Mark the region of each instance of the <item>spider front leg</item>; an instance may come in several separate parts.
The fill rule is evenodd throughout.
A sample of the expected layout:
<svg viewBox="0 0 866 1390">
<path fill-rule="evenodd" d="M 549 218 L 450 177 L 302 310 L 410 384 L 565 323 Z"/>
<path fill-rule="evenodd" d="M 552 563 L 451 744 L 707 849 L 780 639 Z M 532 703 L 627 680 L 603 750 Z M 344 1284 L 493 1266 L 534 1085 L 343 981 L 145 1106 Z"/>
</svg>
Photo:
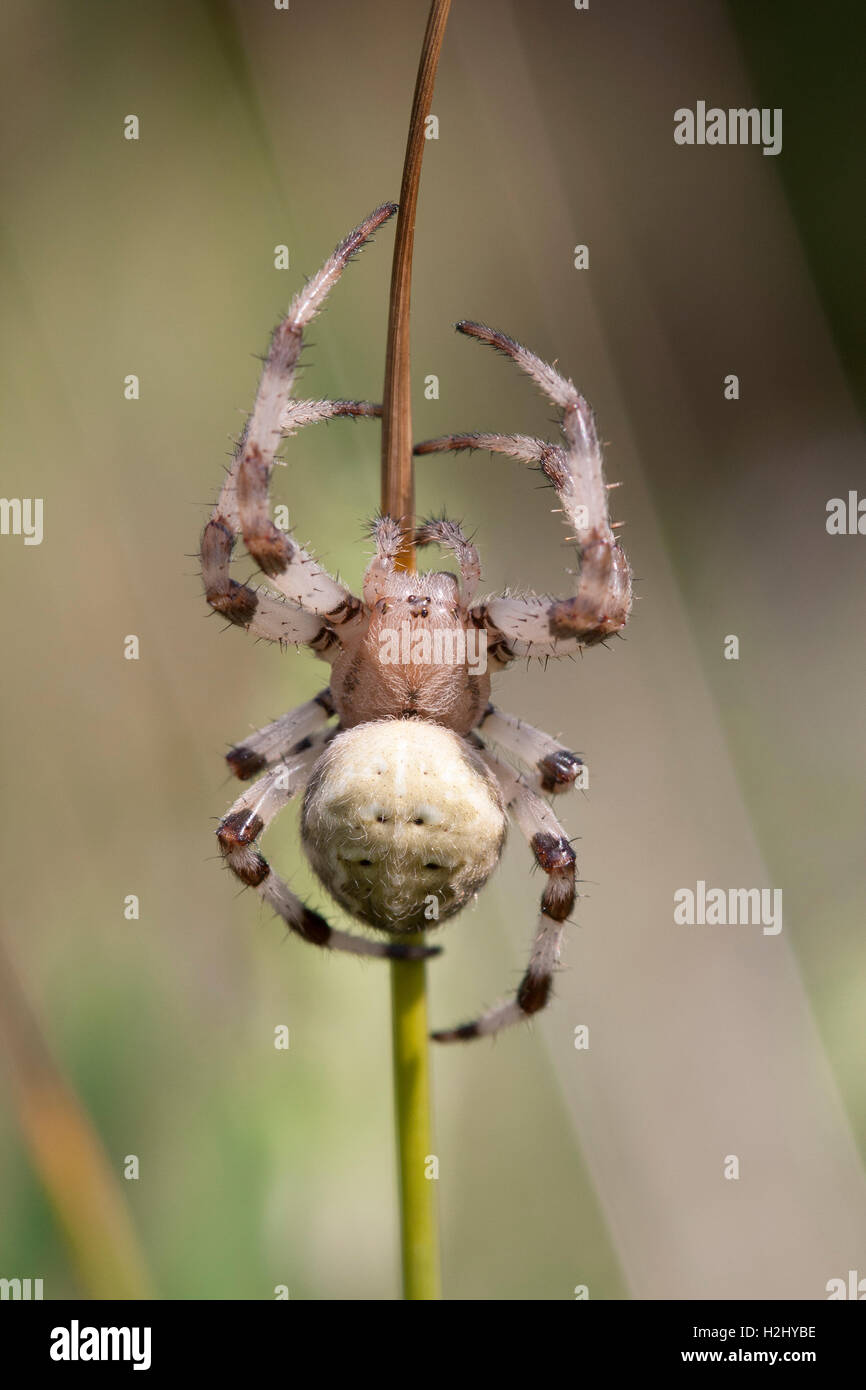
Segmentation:
<svg viewBox="0 0 866 1390">
<path fill-rule="evenodd" d="M 441 948 L 380 943 L 334 929 L 320 915 L 306 906 L 273 871 L 256 847 L 256 841 L 275 817 L 303 789 L 322 750 L 324 739 L 319 734 L 309 748 L 287 759 L 241 795 L 221 821 L 216 831 L 222 853 L 230 869 L 246 886 L 253 887 L 294 933 L 310 944 L 357 955 L 402 959 L 422 959 L 438 954 Z"/>
<path fill-rule="evenodd" d="M 459 524 L 444 517 L 425 520 L 415 531 L 414 543 L 418 548 L 434 544 L 450 551 L 456 558 L 460 568 L 462 601 L 467 607 L 471 603 L 481 578 L 481 568 L 478 550 L 465 536 Z"/>
<path fill-rule="evenodd" d="M 326 688 L 312 698 L 251 735 L 241 743 L 233 746 L 225 756 L 231 770 L 239 779 L 245 781 L 291 754 L 303 751 L 299 746 L 320 730 L 335 713 L 330 689 Z"/>
<path fill-rule="evenodd" d="M 200 546 L 207 603 L 234 623 L 267 640 L 304 643 L 332 661 L 338 641 L 334 628 L 358 615 L 361 602 L 270 520 L 268 505 L 269 483 L 279 440 L 304 425 L 341 416 L 371 417 L 380 414 L 380 407 L 367 402 L 341 401 L 299 401 L 290 399 L 305 329 L 321 309 L 329 292 L 355 254 L 397 208 L 387 203 L 371 214 L 336 249 L 324 266 L 293 299 L 286 317 L 273 333 L 253 409 Z M 229 570 L 233 548 L 240 533 L 251 556 L 288 602 L 231 579 Z"/>
<path fill-rule="evenodd" d="M 574 596 L 556 599 L 497 596 L 473 610 L 473 617 L 488 629 L 492 647 L 498 643 L 505 656 L 558 656 L 601 640 L 624 627 L 632 604 L 631 570 L 609 519 L 608 488 L 604 481 L 601 449 L 591 408 L 569 380 L 513 339 L 480 323 L 460 322 L 457 330 L 489 345 L 511 358 L 562 412 L 561 425 L 565 447 L 527 436 L 471 433 L 445 436 L 418 444 L 415 454 L 480 449 L 502 453 L 541 469 L 557 491 L 578 552 L 577 590 Z"/>
<path fill-rule="evenodd" d="M 471 603 L 481 577 L 480 559 L 477 549 L 465 536 L 459 524 L 443 517 L 426 520 L 416 527 L 412 535 L 414 545 L 419 548 L 435 544 L 450 551 L 459 562 L 461 580 L 461 596 L 464 607 Z M 405 544 L 405 536 L 400 524 L 391 516 L 379 515 L 371 522 L 370 533 L 377 549 L 365 573 L 363 590 L 365 604 L 371 608 L 383 597 Z"/>
<path fill-rule="evenodd" d="M 539 1012 L 549 1001 L 554 973 L 559 961 L 564 926 L 575 900 L 575 855 L 561 825 L 547 804 L 505 765 L 486 751 L 480 755 L 494 773 L 501 787 L 506 808 L 531 846 L 536 862 L 548 877 L 542 897 L 541 911 L 528 967 L 514 998 L 503 1002 L 470 1023 L 431 1034 L 439 1042 L 465 1041 L 494 1034 Z"/>
<path fill-rule="evenodd" d="M 502 712 L 492 704 L 488 705 L 475 727 L 530 769 L 534 789 L 551 796 L 571 790 L 585 765 L 581 757 L 556 742 L 551 736 L 513 715 Z"/>
</svg>

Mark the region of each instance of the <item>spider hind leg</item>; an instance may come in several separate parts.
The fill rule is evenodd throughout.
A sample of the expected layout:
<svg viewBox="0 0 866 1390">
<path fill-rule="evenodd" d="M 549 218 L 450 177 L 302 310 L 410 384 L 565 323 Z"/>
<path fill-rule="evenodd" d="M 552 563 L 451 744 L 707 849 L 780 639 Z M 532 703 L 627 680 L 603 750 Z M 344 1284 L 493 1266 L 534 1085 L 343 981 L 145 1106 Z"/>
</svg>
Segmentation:
<svg viewBox="0 0 866 1390">
<path fill-rule="evenodd" d="M 304 788 L 314 765 L 322 751 L 324 738 L 321 734 L 311 740 L 310 747 L 278 764 L 266 776 L 243 792 L 220 822 L 216 832 L 221 851 L 229 868 L 244 885 L 253 888 L 284 922 L 291 932 L 310 944 L 357 955 L 402 959 L 424 959 L 439 953 L 442 948 L 368 940 L 332 928 L 321 915 L 307 907 L 274 871 L 255 845 L 259 837 L 282 809 Z"/>
<path fill-rule="evenodd" d="M 581 756 L 559 744 L 549 735 L 516 716 L 504 712 L 489 703 L 475 727 L 530 769 L 533 789 L 547 795 L 555 795 L 570 791 L 575 785 L 586 786 L 585 780 L 581 780 L 585 765 Z"/>
<path fill-rule="evenodd" d="M 292 753 L 304 750 L 298 746 L 320 730 L 335 713 L 330 691 L 327 687 L 308 701 L 255 732 L 241 742 L 233 746 L 225 756 L 230 769 L 239 780 L 246 781 Z"/>
<path fill-rule="evenodd" d="M 434 1040 L 440 1042 L 466 1041 L 495 1034 L 505 1028 L 528 1019 L 543 1009 L 550 1000 L 554 974 L 559 962 L 564 926 L 575 901 L 575 855 L 562 827 L 546 803 L 506 766 L 486 751 L 481 756 L 499 780 L 506 807 L 529 843 L 537 864 L 547 876 L 538 923 L 528 966 L 514 997 L 497 1005 L 474 1021 L 432 1034 Z"/>
</svg>

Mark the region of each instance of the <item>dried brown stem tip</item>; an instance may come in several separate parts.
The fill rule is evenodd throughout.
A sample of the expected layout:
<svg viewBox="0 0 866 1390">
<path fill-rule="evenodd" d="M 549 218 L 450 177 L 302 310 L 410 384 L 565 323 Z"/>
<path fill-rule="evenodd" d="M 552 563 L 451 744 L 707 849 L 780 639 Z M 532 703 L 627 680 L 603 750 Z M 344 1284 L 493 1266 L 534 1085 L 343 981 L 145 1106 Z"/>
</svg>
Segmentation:
<svg viewBox="0 0 866 1390">
<path fill-rule="evenodd" d="M 425 121 L 430 112 L 436 73 L 450 7 L 450 0 L 434 0 L 430 11 L 416 83 L 405 156 L 392 272 L 383 407 L 381 504 L 383 513 L 393 517 L 403 524 L 407 537 L 398 560 L 398 568 L 414 569 L 414 555 L 411 538 L 414 515 L 414 493 L 410 383 L 410 309 L 412 262 L 417 202 L 425 140 Z"/>
</svg>

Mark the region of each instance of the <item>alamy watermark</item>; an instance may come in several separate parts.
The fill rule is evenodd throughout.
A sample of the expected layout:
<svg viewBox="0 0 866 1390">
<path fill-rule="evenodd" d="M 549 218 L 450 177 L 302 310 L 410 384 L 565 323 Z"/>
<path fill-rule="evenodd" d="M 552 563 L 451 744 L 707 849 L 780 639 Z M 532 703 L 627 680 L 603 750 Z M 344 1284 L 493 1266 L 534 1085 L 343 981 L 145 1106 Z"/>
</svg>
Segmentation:
<svg viewBox="0 0 866 1390">
<path fill-rule="evenodd" d="M 385 665 L 441 665 L 466 666 L 473 675 L 484 674 L 487 668 L 487 632 L 482 629 L 472 628 L 467 631 L 462 628 L 418 628 L 405 619 L 399 631 L 395 628 L 385 628 L 380 633 L 380 662 Z"/>
<path fill-rule="evenodd" d="M 133 1371 L 148 1370 L 151 1365 L 151 1349 L 152 1331 L 151 1327 L 109 1326 L 82 1326 L 76 1318 L 67 1326 L 57 1326 L 51 1330 L 50 1358 L 54 1361 L 120 1361 L 131 1362 Z"/>
<path fill-rule="evenodd" d="M 674 113 L 674 141 L 680 145 L 763 145 L 763 155 L 777 156 L 782 150 L 782 108 L 724 108 L 708 107 L 706 101 L 698 100 L 694 111 L 689 108 L 678 108 Z"/>
<path fill-rule="evenodd" d="M 0 536 L 10 535 L 23 536 L 25 545 L 41 545 L 43 538 L 43 498 L 0 498 Z"/>
<path fill-rule="evenodd" d="M 43 1278 L 17 1278 L 0 1278 L 0 1300 L 26 1301 L 43 1299 Z"/>
<path fill-rule="evenodd" d="M 674 891 L 674 923 L 690 925 L 762 925 L 764 935 L 776 935 L 782 931 L 782 889 L 707 888 L 705 880 L 698 880 L 695 889 L 683 888 Z"/>
<path fill-rule="evenodd" d="M 841 1300 L 866 1301 L 866 1278 L 861 1278 L 857 1270 L 851 1269 L 848 1273 L 847 1281 L 841 1277 L 831 1278 L 825 1285 L 828 1301 Z"/>
<path fill-rule="evenodd" d="M 856 490 L 849 490 L 847 498 L 832 498 L 827 501 L 825 528 L 829 535 L 866 535 L 866 498 L 860 498 Z"/>
</svg>

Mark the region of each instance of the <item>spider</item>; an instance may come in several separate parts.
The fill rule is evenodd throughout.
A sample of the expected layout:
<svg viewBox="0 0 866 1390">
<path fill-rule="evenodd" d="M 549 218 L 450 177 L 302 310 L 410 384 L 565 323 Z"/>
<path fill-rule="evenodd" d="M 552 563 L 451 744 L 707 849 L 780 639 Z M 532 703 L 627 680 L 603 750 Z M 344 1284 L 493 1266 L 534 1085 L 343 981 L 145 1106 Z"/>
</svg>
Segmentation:
<svg viewBox="0 0 866 1390">
<path fill-rule="evenodd" d="M 575 852 L 547 801 L 573 787 L 583 761 L 546 734 L 490 703 L 490 677 L 523 656 L 560 657 L 597 643 L 624 627 L 631 605 L 631 571 L 610 523 L 601 451 L 591 410 L 571 382 L 514 340 L 477 322 L 460 322 L 457 330 L 507 355 L 561 412 L 562 445 L 520 435 L 457 433 L 418 444 L 415 454 L 484 448 L 538 467 L 556 490 L 578 550 L 576 592 L 563 598 L 503 594 L 475 601 L 481 574 L 478 552 L 455 521 L 427 519 L 410 533 L 416 547 L 436 545 L 454 555 L 459 572 L 410 573 L 396 563 L 405 537 L 398 520 L 380 515 L 370 525 L 375 548 L 358 598 L 269 518 L 269 485 L 279 440 L 316 421 L 381 415 L 381 407 L 364 401 L 297 399 L 291 395 L 305 331 L 353 256 L 397 208 L 385 203 L 353 230 L 300 292 L 273 334 L 253 407 L 201 543 L 202 572 L 208 605 L 259 639 L 306 646 L 332 667 L 329 687 L 230 749 L 226 757 L 232 772 L 243 781 L 265 774 L 244 791 L 220 822 L 216 833 L 225 862 L 242 883 L 252 887 L 298 937 L 319 947 L 376 957 L 418 959 L 439 953 L 421 934 L 460 910 L 484 884 L 500 858 L 510 815 L 547 878 L 530 960 L 516 994 L 470 1023 L 432 1035 L 442 1043 L 488 1035 L 541 1011 L 549 999 L 564 928 L 575 899 Z M 258 851 L 257 841 L 279 811 L 302 793 L 301 835 L 312 869 L 338 903 L 381 935 L 373 939 L 335 929 L 297 897 Z M 237 536 L 272 587 L 252 587 L 229 576 Z M 488 738 L 526 770 L 519 774 L 488 749 Z"/>
</svg>

